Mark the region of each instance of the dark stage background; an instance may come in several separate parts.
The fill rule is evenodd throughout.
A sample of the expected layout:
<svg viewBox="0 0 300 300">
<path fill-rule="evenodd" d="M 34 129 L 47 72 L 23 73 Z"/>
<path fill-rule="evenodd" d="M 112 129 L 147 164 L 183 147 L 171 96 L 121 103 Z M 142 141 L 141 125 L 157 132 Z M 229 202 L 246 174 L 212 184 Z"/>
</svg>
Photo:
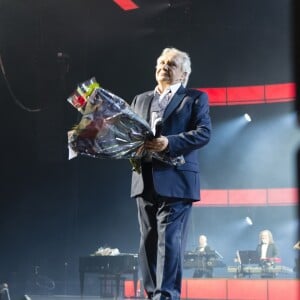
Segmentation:
<svg viewBox="0 0 300 300">
<path fill-rule="evenodd" d="M 102 246 L 118 247 L 121 252 L 137 253 L 139 235 L 134 201 L 129 196 L 131 167 L 127 161 L 98 160 L 81 156 L 69 162 L 67 155 L 67 132 L 79 119 L 79 114 L 66 100 L 78 83 L 95 76 L 102 86 L 130 102 L 136 94 L 155 87 L 154 70 L 157 57 L 165 46 L 173 46 L 186 51 L 192 56 L 192 70 L 189 87 L 226 87 L 285 83 L 294 81 L 293 50 L 293 2 L 285 0 L 205 0 L 201 1 L 185 0 L 136 0 L 139 9 L 124 11 L 114 1 L 77 0 L 0 0 L 0 48 L 2 73 L 0 78 L 1 112 L 1 155 L 0 282 L 9 282 L 12 292 L 21 293 L 30 292 L 62 294 L 75 294 L 79 292 L 78 270 L 78 256 L 91 254 Z M 202 189 L 292 188 L 297 186 L 296 153 L 299 142 L 294 102 L 285 103 L 210 107 L 214 130 L 211 143 L 200 152 Z M 272 230 L 284 264 L 292 268 L 297 254 L 293 247 L 297 240 L 297 216 L 295 207 L 252 207 L 231 207 L 195 208 L 192 217 L 188 249 L 194 249 L 199 233 L 207 234 L 212 246 L 222 254 L 227 265 L 232 264 L 236 249 L 255 249 L 259 231 L 266 228 Z M 247 215 L 255 221 L 252 227 L 240 226 Z M 241 121 L 244 113 L 249 113 L 253 120 L 250 124 Z M 44 284 L 36 286 L 36 274 L 44 276 Z"/>
</svg>

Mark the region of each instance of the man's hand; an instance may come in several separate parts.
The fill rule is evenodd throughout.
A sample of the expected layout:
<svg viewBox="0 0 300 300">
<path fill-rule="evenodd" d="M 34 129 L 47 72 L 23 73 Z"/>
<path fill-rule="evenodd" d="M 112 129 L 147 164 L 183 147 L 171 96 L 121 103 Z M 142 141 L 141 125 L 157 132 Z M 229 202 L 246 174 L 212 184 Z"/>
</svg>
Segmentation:
<svg viewBox="0 0 300 300">
<path fill-rule="evenodd" d="M 159 152 L 163 151 L 167 148 L 168 144 L 168 139 L 164 136 L 160 136 L 160 137 L 152 139 L 153 140 L 147 140 L 144 144 L 144 148 L 149 151 L 152 152 Z"/>
</svg>

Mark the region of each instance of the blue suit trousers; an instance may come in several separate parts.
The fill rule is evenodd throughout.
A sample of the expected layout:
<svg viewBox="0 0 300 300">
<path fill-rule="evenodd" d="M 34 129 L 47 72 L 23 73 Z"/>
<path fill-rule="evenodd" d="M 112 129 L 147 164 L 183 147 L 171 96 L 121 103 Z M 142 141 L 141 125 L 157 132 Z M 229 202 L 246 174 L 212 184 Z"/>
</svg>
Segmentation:
<svg viewBox="0 0 300 300">
<path fill-rule="evenodd" d="M 148 192 L 143 195 L 136 197 L 138 212 L 138 217 L 141 234 L 139 256 L 141 273 L 144 287 L 149 298 L 156 300 L 180 300 L 182 272 L 182 264 L 188 226 L 188 221 L 192 205 L 191 201 L 180 199 L 172 199 L 157 195 L 154 191 Z"/>
</svg>

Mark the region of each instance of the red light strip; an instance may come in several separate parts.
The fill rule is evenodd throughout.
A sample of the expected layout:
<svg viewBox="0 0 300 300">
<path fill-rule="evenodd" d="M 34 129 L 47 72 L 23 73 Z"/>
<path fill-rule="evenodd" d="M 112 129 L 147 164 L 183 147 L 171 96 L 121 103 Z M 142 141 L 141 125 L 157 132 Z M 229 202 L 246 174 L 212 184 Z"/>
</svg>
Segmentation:
<svg viewBox="0 0 300 300">
<path fill-rule="evenodd" d="M 210 105 L 213 106 L 239 105 L 250 104 L 261 104 L 281 102 L 285 102 L 294 101 L 296 97 L 296 83 L 282 83 L 280 84 L 261 85 L 251 86 L 232 87 L 210 88 L 196 88 L 200 90 L 207 92 L 209 96 Z"/>
<path fill-rule="evenodd" d="M 201 202 L 194 202 L 194 206 L 263 206 L 298 205 L 298 194 L 299 190 L 296 188 L 276 188 L 272 189 L 265 189 L 225 190 L 201 190 Z M 199 90 L 207 92 L 209 96 L 210 105 L 213 106 L 239 105 L 248 104 L 259 104 L 294 101 L 296 97 L 296 83 L 284 83 L 282 84 L 277 84 L 250 86 L 214 88 L 199 88 Z"/>
<path fill-rule="evenodd" d="M 274 188 L 270 189 L 236 189 L 208 190 L 201 190 L 201 202 L 195 202 L 193 206 L 222 206 L 220 207 L 229 206 L 274 206 L 297 205 L 298 203 L 298 188 Z"/>
<path fill-rule="evenodd" d="M 129 0 L 113 0 L 113 2 L 114 2 L 120 7 L 124 10 L 126 11 L 135 9 L 139 8 L 138 5 L 136 5 L 133 1 Z"/>
</svg>

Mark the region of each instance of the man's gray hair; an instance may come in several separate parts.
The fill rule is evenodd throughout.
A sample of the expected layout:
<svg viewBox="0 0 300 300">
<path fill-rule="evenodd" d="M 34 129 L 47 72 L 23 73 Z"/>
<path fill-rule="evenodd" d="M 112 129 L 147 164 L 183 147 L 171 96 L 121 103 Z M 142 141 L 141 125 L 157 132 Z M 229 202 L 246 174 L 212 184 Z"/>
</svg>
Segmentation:
<svg viewBox="0 0 300 300">
<path fill-rule="evenodd" d="M 267 234 L 269 239 L 269 243 L 272 244 L 274 244 L 274 241 L 273 236 L 270 230 L 264 229 L 266 230 L 262 230 L 259 234 L 259 241 L 261 244 L 262 236 L 263 234 Z"/>
</svg>

